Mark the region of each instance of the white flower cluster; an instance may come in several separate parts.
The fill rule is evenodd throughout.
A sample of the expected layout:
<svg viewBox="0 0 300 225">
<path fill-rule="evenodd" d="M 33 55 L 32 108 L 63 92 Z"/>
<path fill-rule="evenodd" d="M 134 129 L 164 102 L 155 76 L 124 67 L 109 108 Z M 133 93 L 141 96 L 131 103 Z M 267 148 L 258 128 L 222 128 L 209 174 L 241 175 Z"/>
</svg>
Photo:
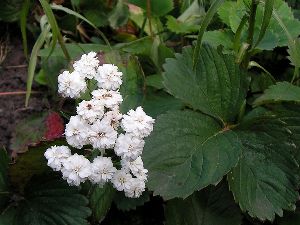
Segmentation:
<svg viewBox="0 0 300 225">
<path fill-rule="evenodd" d="M 76 61 L 73 66 L 75 70 L 71 73 L 67 70 L 58 76 L 58 91 L 63 97 L 78 98 L 87 90 L 87 79 L 94 79 L 97 83 L 98 89 L 93 91 L 91 100 L 84 100 L 79 103 L 77 107 L 77 115 L 71 117 L 69 122 L 66 126 L 65 135 L 68 144 L 73 147 L 80 149 L 87 145 L 91 145 L 95 149 L 99 149 L 102 156 L 98 156 L 91 162 L 82 155 L 74 154 L 73 156 L 70 149 L 66 146 L 53 146 L 45 151 L 45 156 L 48 161 L 48 165 L 55 171 L 61 171 L 64 179 L 71 185 L 77 185 L 88 180 L 95 184 L 102 185 L 109 181 L 119 191 L 123 191 L 127 197 L 137 198 L 143 193 L 147 179 L 147 169 L 144 168 L 141 156 L 145 143 L 143 138 L 149 136 L 153 129 L 154 119 L 148 116 L 140 106 L 135 110 L 130 110 L 126 115 L 122 115 L 118 109 L 123 100 L 121 95 L 118 89 L 122 83 L 122 72 L 119 71 L 117 66 L 110 64 L 104 64 L 100 66 L 95 52 L 91 52 L 82 56 L 80 60 Z M 104 157 L 110 150 L 120 157 L 119 169 L 115 167 L 111 157 Z"/>
</svg>

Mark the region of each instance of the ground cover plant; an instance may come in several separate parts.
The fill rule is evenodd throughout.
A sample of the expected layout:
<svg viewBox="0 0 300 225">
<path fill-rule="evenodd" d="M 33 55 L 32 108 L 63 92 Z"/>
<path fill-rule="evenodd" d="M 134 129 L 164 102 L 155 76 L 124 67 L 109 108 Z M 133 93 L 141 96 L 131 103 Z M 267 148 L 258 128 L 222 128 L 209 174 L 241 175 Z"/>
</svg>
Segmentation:
<svg viewBox="0 0 300 225">
<path fill-rule="evenodd" d="M 2 32 L 0 69 L 2 80 L 10 67 L 4 63 L 12 52 L 4 43 L 22 40 L 23 56 L 26 60 L 26 90 L 0 91 L 0 102 L 14 101 L 14 96 L 21 95 L 25 110 L 33 106 L 36 97 L 41 108 L 38 113 L 25 114 L 17 121 L 8 143 L 1 143 L 0 156 L 0 225 L 66 225 L 101 224 L 232 225 L 257 225 L 262 224 L 293 225 L 300 224 L 299 194 L 300 176 L 300 74 L 300 26 L 298 1 L 268 0 L 205 1 L 197 0 L 121 0 L 71 1 L 55 0 L 51 1 L 12 0 L 0 2 L 0 23 Z"/>
</svg>

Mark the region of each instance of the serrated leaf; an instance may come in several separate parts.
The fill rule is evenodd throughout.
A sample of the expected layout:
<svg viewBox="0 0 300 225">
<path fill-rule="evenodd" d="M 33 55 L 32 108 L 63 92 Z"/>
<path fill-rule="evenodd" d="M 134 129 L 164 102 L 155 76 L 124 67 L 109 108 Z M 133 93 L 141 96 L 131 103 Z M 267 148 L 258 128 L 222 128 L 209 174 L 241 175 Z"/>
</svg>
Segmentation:
<svg viewBox="0 0 300 225">
<path fill-rule="evenodd" d="M 88 202 L 87 198 L 80 194 L 79 193 L 77 188 L 68 186 L 66 182 L 61 179 L 58 179 L 50 175 L 48 175 L 41 177 L 34 177 L 26 187 L 24 195 L 24 200 L 20 201 L 16 216 L 17 220 L 15 225 L 28 225 L 26 224 L 35 225 L 65 225 L 69 224 L 76 225 L 88 225 L 87 218 L 91 213 L 90 209 L 87 206 Z"/>
<path fill-rule="evenodd" d="M 151 0 L 150 3 L 151 14 L 158 16 L 163 16 L 172 10 L 174 6 L 173 5 L 173 1 L 171 0 L 163 0 L 165 1 L 157 0 Z M 129 0 L 128 2 L 142 8 L 146 11 L 147 9 L 147 0 Z"/>
<path fill-rule="evenodd" d="M 300 101 L 300 87 L 294 85 L 288 82 L 277 82 L 276 84 L 271 86 L 258 98 L 254 101 L 254 106 L 271 103 L 286 102 L 295 102 L 299 103 Z"/>
<path fill-rule="evenodd" d="M 150 193 L 147 191 L 146 191 L 138 198 L 129 198 L 124 195 L 124 193 L 120 192 L 116 193 L 114 200 L 114 202 L 116 206 L 119 210 L 125 211 L 134 210 L 139 206 L 141 206 L 145 203 L 149 201 L 150 201 Z"/>
<path fill-rule="evenodd" d="M 266 112 L 259 108 L 245 117 L 240 126 L 236 132 L 243 144 L 242 155 L 238 165 L 229 173 L 228 178 L 230 188 L 234 195 L 235 199 L 239 204 L 242 210 L 248 212 L 250 216 L 259 218 L 261 220 L 274 220 L 276 214 L 282 217 L 283 213 L 283 209 L 287 210 L 291 210 L 295 209 L 295 203 L 299 197 L 297 190 L 299 179 L 297 173 L 299 166 L 294 157 L 295 145 L 290 139 L 291 131 L 285 127 L 285 123 L 272 112 Z"/>
<path fill-rule="evenodd" d="M 149 86 L 153 87 L 157 89 L 162 89 L 164 88 L 163 83 L 163 78 L 161 74 L 153 74 L 155 75 L 151 75 L 146 77 L 146 81 L 145 81 L 147 86 Z"/>
<path fill-rule="evenodd" d="M 9 158 L 6 151 L 4 149 L 0 149 L 0 213 L 3 208 L 4 208 L 6 203 L 8 199 L 9 194 L 8 181 L 8 170 Z"/>
<path fill-rule="evenodd" d="M 231 193 L 230 193 L 226 184 L 222 183 L 216 187 L 209 187 L 205 190 L 195 193 L 186 199 L 185 200 L 175 199 L 168 202 L 165 209 L 166 221 L 166 225 L 241 225 L 242 219 L 241 211 L 235 204 Z"/>
<path fill-rule="evenodd" d="M 223 130 L 219 123 L 209 116 L 200 113 L 188 111 L 177 111 L 169 112 L 158 117 L 152 134 L 146 141 L 145 149 L 143 155 L 145 166 L 149 171 L 149 175 L 148 188 L 154 191 L 155 195 L 160 195 L 165 199 L 170 199 L 176 197 L 185 198 L 194 192 L 212 184 L 218 183 L 228 171 L 237 164 L 241 148 L 241 144 L 236 135 L 230 130 Z"/>
<path fill-rule="evenodd" d="M 89 197 L 90 201 L 90 208 L 91 206 L 93 220 L 99 223 L 100 222 L 105 218 L 105 216 L 109 210 L 113 201 L 114 195 L 115 195 L 115 191 L 110 184 L 107 184 L 102 187 L 96 186 L 94 188 L 93 186 Z"/>
<path fill-rule="evenodd" d="M 206 45 L 201 48 L 199 62 L 195 70 L 192 69 L 192 48 L 190 47 L 184 48 L 182 54 L 176 54 L 176 58 L 167 59 L 164 65 L 165 72 L 164 77 L 164 84 L 168 91 L 174 96 L 180 99 L 185 103 L 189 104 L 193 108 L 201 111 L 223 121 L 227 122 L 234 121 L 237 114 L 245 98 L 248 88 L 249 82 L 247 78 L 247 73 L 240 69 L 232 55 L 223 55 L 207 45 Z"/>
</svg>

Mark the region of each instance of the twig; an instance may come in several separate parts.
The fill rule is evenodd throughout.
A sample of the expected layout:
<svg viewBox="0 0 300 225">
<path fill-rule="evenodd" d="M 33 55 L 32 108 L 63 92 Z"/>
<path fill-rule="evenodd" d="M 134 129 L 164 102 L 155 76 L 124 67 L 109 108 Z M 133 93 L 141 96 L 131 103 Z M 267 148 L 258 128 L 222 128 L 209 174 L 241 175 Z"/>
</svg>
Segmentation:
<svg viewBox="0 0 300 225">
<path fill-rule="evenodd" d="M 15 91 L 11 92 L 0 92 L 0 97 L 3 96 L 18 95 L 25 95 L 26 93 L 26 91 Z M 31 94 L 40 94 L 43 92 L 37 91 L 32 91 Z"/>
</svg>

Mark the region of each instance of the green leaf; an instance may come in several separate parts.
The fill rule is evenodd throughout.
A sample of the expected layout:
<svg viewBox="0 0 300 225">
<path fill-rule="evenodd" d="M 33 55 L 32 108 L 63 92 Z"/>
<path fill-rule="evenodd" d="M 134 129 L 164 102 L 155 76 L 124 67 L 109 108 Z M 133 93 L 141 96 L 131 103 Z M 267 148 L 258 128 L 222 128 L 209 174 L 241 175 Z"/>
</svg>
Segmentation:
<svg viewBox="0 0 300 225">
<path fill-rule="evenodd" d="M 299 103 L 300 101 L 300 87 L 291 84 L 287 82 L 277 82 L 276 84 L 271 86 L 258 98 L 254 101 L 254 105 L 256 106 L 264 104 L 282 102 L 286 101 Z"/>
<path fill-rule="evenodd" d="M 28 181 L 35 175 L 39 175 L 50 169 L 48 168 L 47 162 L 44 156 L 46 149 L 54 145 L 65 145 L 65 141 L 57 140 L 58 141 L 47 142 L 43 142 L 39 145 L 35 147 L 30 147 L 27 152 L 19 155 L 18 156 L 16 163 L 12 164 L 9 169 L 9 175 L 12 185 L 19 189 L 20 192 L 23 192 L 23 190 Z"/>
<path fill-rule="evenodd" d="M 9 194 L 8 183 L 8 170 L 9 158 L 6 151 L 4 149 L 0 149 L 0 213 L 5 206 L 8 199 Z"/>
<path fill-rule="evenodd" d="M 193 68 L 194 70 L 197 66 L 199 59 L 201 53 L 200 52 L 202 44 L 202 40 L 204 33 L 207 28 L 213 17 L 216 13 L 219 7 L 223 4 L 224 0 L 214 0 L 207 12 L 202 22 L 199 30 L 196 44 L 195 49 L 193 55 Z"/>
<path fill-rule="evenodd" d="M 27 151 L 29 145 L 33 145 L 40 142 L 46 130 L 45 119 L 47 115 L 47 113 L 41 113 L 37 114 L 34 114 L 23 119 L 24 120 L 19 121 L 13 133 L 10 148 L 12 150 L 16 153 L 23 153 Z"/>
<path fill-rule="evenodd" d="M 186 199 L 185 200 L 175 199 L 168 202 L 165 209 L 166 221 L 166 225 L 241 225 L 242 220 L 242 216 L 239 208 L 235 204 L 231 193 L 230 193 L 226 184 L 222 183 L 216 187 L 209 187 L 205 190 L 195 193 Z"/>
<path fill-rule="evenodd" d="M 167 16 L 167 22 L 166 24 L 168 29 L 173 32 L 177 34 L 186 34 L 190 33 L 195 32 L 198 30 L 199 30 L 199 25 L 191 24 L 178 20 L 172 16 L 168 15 L 170 16 Z"/>
<path fill-rule="evenodd" d="M 299 166 L 294 157 L 295 153 L 295 145 L 291 139 L 291 132 L 286 125 L 286 123 L 272 111 L 266 111 L 262 108 L 258 108 L 246 116 L 236 131 L 239 138 L 242 142 L 242 156 L 237 166 L 229 173 L 228 178 L 230 189 L 233 193 L 235 199 L 239 204 L 242 210 L 248 212 L 250 216 L 259 218 L 261 220 L 274 220 L 276 214 L 282 217 L 283 213 L 283 209 L 288 210 L 295 210 L 295 203 L 298 199 L 299 195 L 297 191 L 299 182 L 299 178 L 297 174 L 299 170 Z M 300 123 L 294 126 L 300 127 Z"/>
<path fill-rule="evenodd" d="M 227 30 L 216 30 L 214 31 L 208 31 L 204 33 L 203 37 L 203 41 L 216 48 L 217 47 L 221 45 L 222 47 L 223 45 L 225 49 L 232 49 L 233 47 L 233 38 L 232 32 L 231 32 Z"/>
<path fill-rule="evenodd" d="M 121 192 L 117 192 L 114 199 L 114 202 L 118 209 L 124 211 L 135 210 L 138 206 L 142 206 L 143 205 L 147 202 L 150 201 L 150 193 L 147 191 L 146 191 L 138 198 L 129 198 L 124 195 L 125 194 Z"/>
<path fill-rule="evenodd" d="M 148 76 L 146 78 L 146 85 L 149 86 L 153 87 L 157 89 L 162 89 L 164 88 L 163 83 L 163 78 L 161 74 L 156 74 Z"/>
<path fill-rule="evenodd" d="M 100 223 L 105 217 L 111 206 L 115 193 L 115 191 L 110 184 L 105 184 L 103 187 L 95 186 L 91 188 L 91 192 L 89 196 L 91 211 L 92 209 L 92 216 L 94 221 Z"/>
<path fill-rule="evenodd" d="M 24 0 L 20 14 L 20 25 L 22 37 L 23 48 L 24 50 L 24 54 L 27 60 L 28 55 L 28 51 L 27 36 L 27 18 L 29 11 L 31 3 L 30 0 Z"/>
<path fill-rule="evenodd" d="M 31 94 L 32 86 L 33 78 L 34 80 L 35 69 L 37 65 L 37 58 L 39 50 L 40 50 L 44 43 L 46 38 L 49 33 L 50 28 L 48 26 L 47 28 L 43 30 L 41 34 L 39 36 L 33 47 L 30 58 L 28 68 L 28 72 L 26 86 L 26 93 L 25 106 L 28 106 L 29 100 Z"/>
<path fill-rule="evenodd" d="M 136 57 L 128 54 L 123 57 L 123 63 L 122 65 L 117 63 L 121 72 L 123 72 L 123 82 L 121 86 L 120 91 L 123 97 L 123 101 L 121 105 L 121 110 L 123 113 L 128 112 L 128 110 L 135 108 L 140 105 L 141 105 L 143 97 L 143 85 L 144 81 L 143 72 L 141 67 Z"/>
<path fill-rule="evenodd" d="M 165 15 L 173 9 L 173 1 L 171 0 L 163 0 L 165 1 L 157 0 L 151 0 L 150 3 L 151 13 L 152 13 L 157 16 L 163 16 Z M 147 1 L 149 0 L 129 0 L 128 2 L 132 4 L 136 5 L 142 8 L 146 11 L 147 9 Z"/>
<path fill-rule="evenodd" d="M 274 0 L 266 0 L 265 2 L 264 13 L 262 22 L 261 27 L 258 38 L 254 46 L 255 48 L 263 38 L 266 32 L 269 25 L 270 21 L 272 17 L 273 8 L 274 4 Z"/>
<path fill-rule="evenodd" d="M 5 22 L 13 22 L 19 19 L 20 14 L 23 2 L 23 0 L 1 0 L 0 3 L 0 21 L 2 20 Z"/>
<path fill-rule="evenodd" d="M 86 197 L 78 193 L 78 188 L 68 186 L 66 182 L 61 179 L 58 179 L 49 175 L 38 177 L 34 177 L 28 185 L 25 187 L 24 200 L 20 201 L 16 216 L 17 220 L 16 225 L 23 225 L 27 224 L 34 225 L 65 225 L 69 224 L 76 225 L 88 225 L 87 218 L 91 213 L 89 208 L 87 208 L 88 201 Z"/>
<path fill-rule="evenodd" d="M 165 199 L 170 199 L 176 197 L 185 198 L 194 192 L 212 184 L 219 182 L 226 173 L 237 164 L 241 148 L 241 144 L 234 132 L 224 129 L 212 118 L 203 114 L 186 110 L 188 111 L 177 111 L 169 112 L 158 117 L 152 134 L 146 141 L 145 149 L 143 155 L 145 166 L 149 171 L 149 175 L 148 188 L 154 191 L 155 195 L 160 195 Z"/>
<path fill-rule="evenodd" d="M 246 72 L 242 71 L 236 63 L 234 57 L 231 55 L 223 55 L 211 47 L 206 45 L 201 48 L 199 61 L 194 71 L 192 68 L 192 50 L 190 47 L 184 48 L 182 54 L 176 54 L 176 59 L 167 59 L 164 65 L 165 72 L 164 77 L 164 84 L 168 91 L 174 96 L 180 99 L 185 103 L 189 104 L 193 108 L 201 111 L 216 118 L 221 121 L 230 122 L 234 121 L 237 114 L 238 113 L 247 93 L 249 82 Z"/>
<path fill-rule="evenodd" d="M 97 34 L 99 34 L 109 48 L 110 48 L 110 44 L 108 40 L 104 34 L 104 33 L 99 30 L 96 25 L 86 18 L 78 13 L 72 10 L 67 8 L 60 5 L 54 5 L 56 4 L 52 5 L 51 4 L 51 8 L 55 10 L 59 10 L 63 11 L 80 19 L 84 21 L 94 28 Z M 97 20 L 99 20 L 99 17 L 97 17 Z M 68 49 L 66 47 L 66 49 L 68 53 Z M 66 46 L 66 44 L 63 45 Z"/>
<path fill-rule="evenodd" d="M 125 4 L 123 0 L 118 0 L 117 4 L 116 5 L 111 13 L 111 14 L 108 19 L 109 22 L 111 27 L 116 28 L 117 28 L 126 24 L 128 20 L 129 14 L 129 10 L 127 4 Z"/>
<path fill-rule="evenodd" d="M 291 39 L 295 39 L 300 33 L 300 21 L 294 18 L 293 12 L 286 2 L 281 0 L 274 0 L 273 10 L 272 13 L 272 17 L 267 25 L 270 16 L 271 10 L 271 1 L 260 1 L 256 12 L 254 32 L 254 41 L 258 44 L 255 48 L 265 50 L 270 50 L 278 46 L 287 46 L 290 40 Z M 235 2 L 228 2 L 224 3 L 218 11 L 219 16 L 225 24 L 227 24 L 231 28 L 233 32 L 236 32 L 239 25 L 242 19 L 247 13 L 247 1 L 239 0 Z M 248 28 L 248 23 L 243 29 L 241 42 L 245 42 L 246 40 Z M 288 35 L 283 35 L 281 31 L 288 32 Z M 267 6 L 268 10 L 266 12 L 265 10 Z"/>
<path fill-rule="evenodd" d="M 147 114 L 155 118 L 159 115 L 165 113 L 170 110 L 179 110 L 183 108 L 184 108 L 184 104 L 178 99 L 177 99 L 163 91 L 155 91 L 147 89 L 147 94 L 144 99 L 143 104 L 142 104 L 144 109 Z"/>
</svg>

